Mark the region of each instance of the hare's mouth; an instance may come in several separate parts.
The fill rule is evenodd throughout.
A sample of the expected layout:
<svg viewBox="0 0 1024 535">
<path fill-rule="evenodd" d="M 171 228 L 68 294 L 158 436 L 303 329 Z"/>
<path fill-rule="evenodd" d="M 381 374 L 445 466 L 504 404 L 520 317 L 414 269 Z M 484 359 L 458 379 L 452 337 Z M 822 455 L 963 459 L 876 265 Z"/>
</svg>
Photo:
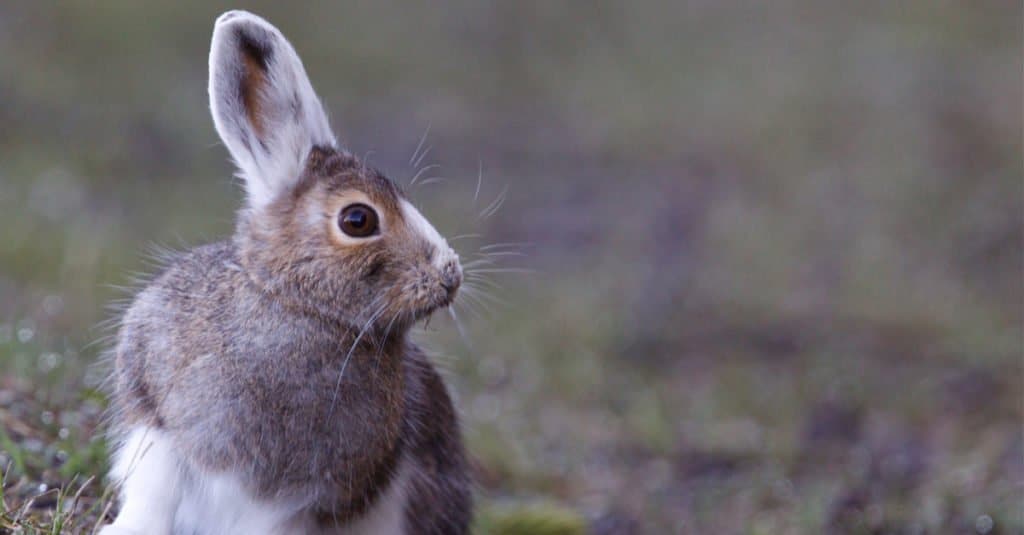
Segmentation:
<svg viewBox="0 0 1024 535">
<path fill-rule="evenodd" d="M 419 308 L 413 314 L 414 322 L 427 321 L 431 318 L 436 311 L 449 305 L 450 303 L 437 304 L 433 304 Z"/>
<path fill-rule="evenodd" d="M 451 306 L 455 298 L 458 288 L 452 289 L 444 287 L 443 291 L 439 292 L 437 296 L 428 303 L 415 309 L 413 313 L 414 322 L 424 321 L 428 321 L 433 314 L 440 309 Z"/>
</svg>

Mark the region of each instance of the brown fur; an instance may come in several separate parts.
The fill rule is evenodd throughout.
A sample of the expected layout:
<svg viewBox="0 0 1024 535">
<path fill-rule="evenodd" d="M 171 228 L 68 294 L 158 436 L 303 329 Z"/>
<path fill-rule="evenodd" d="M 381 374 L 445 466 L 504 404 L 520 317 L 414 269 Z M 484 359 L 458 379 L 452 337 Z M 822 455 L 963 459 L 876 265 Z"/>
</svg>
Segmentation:
<svg viewBox="0 0 1024 535">
<path fill-rule="evenodd" d="M 263 112 L 263 107 L 260 94 L 267 82 L 266 71 L 267 52 L 260 48 L 258 43 L 247 39 L 240 33 L 240 41 L 242 45 L 243 73 L 239 87 L 248 119 L 259 137 L 265 136 L 262 116 Z"/>
</svg>

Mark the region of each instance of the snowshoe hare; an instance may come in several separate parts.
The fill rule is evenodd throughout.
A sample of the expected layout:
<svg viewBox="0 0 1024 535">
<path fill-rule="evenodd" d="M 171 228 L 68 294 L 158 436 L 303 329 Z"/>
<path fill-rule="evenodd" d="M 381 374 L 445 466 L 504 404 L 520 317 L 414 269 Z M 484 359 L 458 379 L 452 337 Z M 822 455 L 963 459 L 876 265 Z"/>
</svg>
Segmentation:
<svg viewBox="0 0 1024 535">
<path fill-rule="evenodd" d="M 338 146 L 322 107 L 292 46 L 274 26 L 249 12 L 230 11 L 215 22 L 209 62 L 209 96 L 214 125 L 244 178 L 247 200 L 231 240 L 202 246 L 175 257 L 136 298 L 123 318 L 114 355 L 114 434 L 119 438 L 110 479 L 120 485 L 120 512 L 101 535 L 406 534 L 465 534 L 471 514 L 470 482 L 457 419 L 445 385 L 429 361 L 407 336 L 414 323 L 452 302 L 463 279 L 458 256 L 394 183 Z"/>
</svg>

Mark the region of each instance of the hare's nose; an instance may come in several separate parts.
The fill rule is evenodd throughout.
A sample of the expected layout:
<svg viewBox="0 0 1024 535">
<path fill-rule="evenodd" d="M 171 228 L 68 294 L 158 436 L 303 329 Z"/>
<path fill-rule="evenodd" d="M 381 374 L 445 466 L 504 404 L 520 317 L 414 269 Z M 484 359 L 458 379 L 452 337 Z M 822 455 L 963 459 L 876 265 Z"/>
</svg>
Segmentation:
<svg viewBox="0 0 1024 535">
<path fill-rule="evenodd" d="M 441 273 L 441 285 L 446 290 L 449 300 L 453 298 L 461 284 L 462 280 L 462 270 L 457 257 L 447 261 L 442 268 Z"/>
</svg>

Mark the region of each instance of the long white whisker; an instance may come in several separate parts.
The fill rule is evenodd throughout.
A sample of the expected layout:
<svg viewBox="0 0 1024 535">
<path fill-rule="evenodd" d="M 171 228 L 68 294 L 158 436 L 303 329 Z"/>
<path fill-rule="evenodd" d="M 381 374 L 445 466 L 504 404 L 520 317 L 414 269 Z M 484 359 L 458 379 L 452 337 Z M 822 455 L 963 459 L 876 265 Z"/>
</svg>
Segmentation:
<svg viewBox="0 0 1024 535">
<path fill-rule="evenodd" d="M 348 363 L 351 357 L 363 336 L 368 330 L 371 325 L 384 310 L 386 307 L 386 303 L 376 310 L 370 317 L 357 335 L 344 359 L 340 370 L 338 376 L 334 390 L 329 414 L 333 415 L 335 405 L 340 388 L 341 382 Z"/>
<path fill-rule="evenodd" d="M 481 251 L 490 251 L 494 249 L 506 248 L 511 247 L 524 247 L 530 244 L 527 242 L 500 242 L 498 243 L 490 244 L 482 246 L 478 249 Z"/>
<path fill-rule="evenodd" d="M 503 204 L 507 196 L 508 186 L 506 185 L 495 199 L 487 208 L 480 212 L 479 217 L 481 219 L 487 219 L 497 212 Z"/>
<path fill-rule="evenodd" d="M 378 346 L 377 351 L 377 358 L 374 365 L 374 381 L 377 377 L 382 353 L 386 344 L 392 328 L 399 315 L 394 315 L 385 330 L 385 333 Z"/>
<path fill-rule="evenodd" d="M 422 187 L 428 185 L 428 184 L 441 183 L 446 181 L 446 179 L 441 177 L 432 177 L 424 180 L 417 186 Z"/>
<path fill-rule="evenodd" d="M 423 152 L 416 160 L 414 163 L 414 167 L 419 167 L 422 162 L 430 152 L 432 148 L 428 146 Z"/>
<path fill-rule="evenodd" d="M 469 339 L 461 322 L 452 306 L 447 307 L 449 315 L 452 319 L 458 333 L 466 346 L 471 350 L 473 349 Z"/>
<path fill-rule="evenodd" d="M 483 317 L 482 310 L 484 305 L 475 294 L 475 290 L 467 286 L 463 290 L 460 294 L 460 299 L 455 301 L 455 303 L 464 305 L 467 309 L 477 317 Z"/>
<path fill-rule="evenodd" d="M 472 310 L 467 303 L 463 302 L 455 302 L 451 304 L 453 308 L 457 306 L 462 306 L 462 310 L 472 318 L 482 318 L 479 312 Z"/>
<path fill-rule="evenodd" d="M 480 307 L 488 316 L 492 311 L 492 303 L 479 298 L 479 297 L 474 296 L 474 303 Z"/>
<path fill-rule="evenodd" d="M 415 185 L 417 180 L 422 176 L 422 174 L 432 169 L 436 169 L 441 166 L 438 164 L 430 164 L 418 170 L 415 174 L 410 180 L 409 185 L 411 186 Z"/>
<path fill-rule="evenodd" d="M 496 261 L 489 259 L 485 258 L 483 259 L 479 259 L 468 262 L 462 265 L 463 271 L 472 269 L 477 266 L 486 265 L 494 265 Z"/>
<path fill-rule="evenodd" d="M 482 184 L 482 159 L 478 158 L 478 180 L 473 200 L 473 206 L 475 207 L 478 200 Z"/>
<path fill-rule="evenodd" d="M 479 252 L 475 254 L 482 256 L 488 257 L 507 256 L 525 256 L 526 253 L 519 251 L 498 251 L 494 252 Z"/>
<path fill-rule="evenodd" d="M 476 273 L 535 273 L 535 270 L 527 268 L 483 268 L 472 270 Z"/>
<path fill-rule="evenodd" d="M 485 285 L 485 286 L 495 290 L 501 290 L 503 287 L 498 283 L 490 279 L 481 276 L 473 277 L 467 276 L 465 279 L 466 283 L 481 284 Z"/>
<path fill-rule="evenodd" d="M 466 283 L 470 293 L 481 299 L 495 304 L 506 305 L 507 302 L 495 296 L 486 288 L 474 285 L 471 283 Z"/>
<path fill-rule="evenodd" d="M 448 241 L 454 241 L 462 239 L 479 238 L 483 236 L 478 233 L 470 233 L 468 234 L 463 234 L 448 238 Z"/>
<path fill-rule="evenodd" d="M 484 291 L 481 287 L 474 286 L 471 284 L 466 284 L 463 289 L 463 293 L 466 298 L 474 299 L 481 304 L 487 302 L 483 297 Z"/>
<path fill-rule="evenodd" d="M 418 144 L 411 157 L 409 161 L 409 165 L 414 168 L 418 166 L 412 163 L 417 160 L 417 157 L 424 144 L 431 129 L 432 123 L 428 123 L 428 124 L 423 134 L 420 139 Z"/>
<path fill-rule="evenodd" d="M 391 329 L 398 317 L 396 314 L 389 322 L 385 330 L 384 336 L 380 341 L 377 347 L 378 349 L 378 356 L 383 350 L 383 348 L 386 343 L 390 333 Z"/>
<path fill-rule="evenodd" d="M 467 288 L 464 294 L 464 298 L 470 301 L 475 303 L 485 310 L 485 311 L 490 312 L 489 303 L 483 300 L 478 294 L 479 290 L 475 290 L 471 288 Z"/>
<path fill-rule="evenodd" d="M 480 318 L 484 316 L 483 312 L 479 308 L 480 305 L 472 301 L 468 300 L 463 300 L 456 303 L 465 308 L 467 312 L 471 314 L 475 317 Z"/>
</svg>

